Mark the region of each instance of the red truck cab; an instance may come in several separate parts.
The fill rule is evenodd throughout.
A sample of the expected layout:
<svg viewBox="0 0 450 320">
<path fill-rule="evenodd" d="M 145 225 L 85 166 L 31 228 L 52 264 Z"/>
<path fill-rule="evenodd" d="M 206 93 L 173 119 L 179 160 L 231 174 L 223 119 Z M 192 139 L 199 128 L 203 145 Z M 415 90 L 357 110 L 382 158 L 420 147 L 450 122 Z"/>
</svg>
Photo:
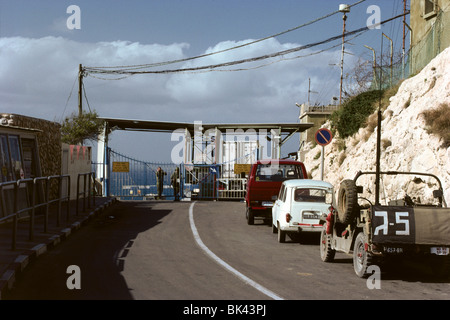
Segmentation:
<svg viewBox="0 0 450 320">
<path fill-rule="evenodd" d="M 266 160 L 260 160 L 253 164 L 250 170 L 247 183 L 245 199 L 246 205 L 246 217 L 248 225 L 253 225 L 255 216 L 267 220 L 271 219 L 273 205 L 278 195 L 282 182 L 289 179 L 307 179 L 307 173 L 304 164 L 295 160 L 277 159 L 268 159 Z"/>
</svg>

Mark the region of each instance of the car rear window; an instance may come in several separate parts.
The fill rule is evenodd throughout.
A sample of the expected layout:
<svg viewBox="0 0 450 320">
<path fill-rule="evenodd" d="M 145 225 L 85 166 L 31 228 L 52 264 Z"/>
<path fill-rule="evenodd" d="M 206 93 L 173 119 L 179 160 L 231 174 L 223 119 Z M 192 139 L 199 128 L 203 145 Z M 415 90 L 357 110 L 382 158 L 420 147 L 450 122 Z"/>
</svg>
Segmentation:
<svg viewBox="0 0 450 320">
<path fill-rule="evenodd" d="M 256 175 L 256 181 L 283 181 L 291 179 L 303 179 L 302 167 L 300 165 L 288 164 L 280 164 L 276 165 L 272 164 L 259 164 L 257 168 Z"/>
<path fill-rule="evenodd" d="M 297 202 L 319 202 L 323 203 L 325 202 L 329 203 L 331 199 L 330 197 L 327 197 L 327 193 L 326 190 L 313 188 L 296 188 L 294 194 L 294 200 Z"/>
</svg>

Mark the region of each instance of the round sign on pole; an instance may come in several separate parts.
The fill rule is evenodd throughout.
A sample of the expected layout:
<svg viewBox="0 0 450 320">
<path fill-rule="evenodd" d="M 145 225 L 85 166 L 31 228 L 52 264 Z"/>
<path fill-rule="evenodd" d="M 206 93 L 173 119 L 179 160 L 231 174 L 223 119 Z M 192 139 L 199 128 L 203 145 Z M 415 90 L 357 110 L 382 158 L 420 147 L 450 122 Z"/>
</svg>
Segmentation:
<svg viewBox="0 0 450 320">
<path fill-rule="evenodd" d="M 331 142 L 332 138 L 332 134 L 331 131 L 325 128 L 321 128 L 316 132 L 315 137 L 315 139 L 318 144 L 322 146 L 326 146 L 327 145 Z"/>
</svg>

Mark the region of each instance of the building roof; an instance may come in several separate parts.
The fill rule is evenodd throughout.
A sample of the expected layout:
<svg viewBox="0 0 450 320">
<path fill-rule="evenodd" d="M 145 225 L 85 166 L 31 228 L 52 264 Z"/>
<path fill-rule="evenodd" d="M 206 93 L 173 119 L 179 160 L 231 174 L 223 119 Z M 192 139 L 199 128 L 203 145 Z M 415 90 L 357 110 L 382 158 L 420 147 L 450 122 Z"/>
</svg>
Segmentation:
<svg viewBox="0 0 450 320">
<path fill-rule="evenodd" d="M 116 129 L 134 131 L 165 132 L 172 132 L 178 129 L 187 129 L 192 134 L 200 124 L 200 123 L 174 122 L 159 121 L 139 120 L 127 119 L 107 118 L 99 117 L 107 123 L 109 128 Z M 267 129 L 265 130 L 277 129 L 281 130 L 281 134 L 290 134 L 307 130 L 309 128 L 313 127 L 313 123 L 201 123 L 201 126 L 203 130 L 214 129 L 216 128 L 225 134 L 227 130 L 250 130 L 248 129 L 260 130 Z"/>
</svg>

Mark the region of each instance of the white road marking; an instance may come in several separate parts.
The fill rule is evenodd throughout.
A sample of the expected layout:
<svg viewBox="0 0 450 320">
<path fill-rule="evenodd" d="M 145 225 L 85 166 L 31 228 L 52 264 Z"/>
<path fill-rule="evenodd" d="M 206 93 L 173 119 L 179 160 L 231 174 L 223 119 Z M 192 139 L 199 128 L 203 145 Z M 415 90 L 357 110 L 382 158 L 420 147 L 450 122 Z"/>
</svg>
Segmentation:
<svg viewBox="0 0 450 320">
<path fill-rule="evenodd" d="M 275 300 L 285 300 L 276 294 L 257 283 L 235 269 L 221 259 L 210 250 L 203 242 L 200 237 L 194 222 L 193 213 L 193 209 L 195 202 L 191 204 L 189 211 L 189 216 L 190 226 L 194 237 L 197 243 L 204 252 L 209 255 L 212 259 L 246 283 L 253 287 L 262 293 L 266 295 Z"/>
</svg>

